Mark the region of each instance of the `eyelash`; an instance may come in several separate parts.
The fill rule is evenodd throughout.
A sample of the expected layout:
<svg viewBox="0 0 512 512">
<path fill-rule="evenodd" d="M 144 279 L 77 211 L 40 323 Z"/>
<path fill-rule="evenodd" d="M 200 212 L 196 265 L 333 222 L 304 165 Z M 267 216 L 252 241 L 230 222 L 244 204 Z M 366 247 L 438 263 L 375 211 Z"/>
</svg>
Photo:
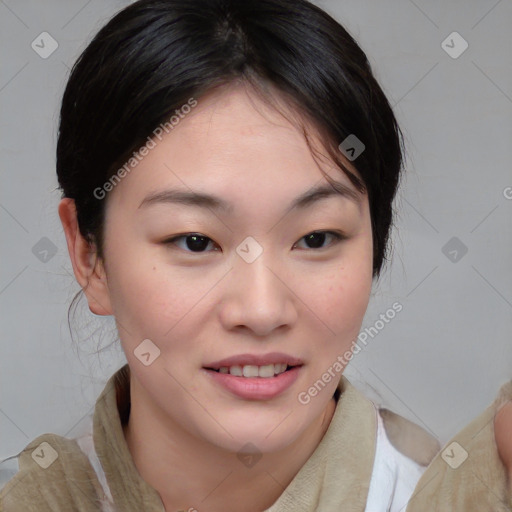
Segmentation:
<svg viewBox="0 0 512 512">
<path fill-rule="evenodd" d="M 335 239 L 331 246 L 340 242 L 347 239 L 347 236 L 340 232 L 325 230 L 319 230 L 308 233 L 299 239 L 300 241 L 313 234 L 326 234 L 330 235 Z M 165 245 L 172 245 L 176 244 L 176 241 L 180 239 L 184 239 L 190 236 L 196 235 L 202 238 L 208 239 L 208 240 L 213 242 L 213 240 L 206 236 L 200 233 L 190 232 L 192 233 L 187 233 L 173 237 L 162 242 Z M 211 251 L 200 251 L 196 252 L 185 249 L 182 249 L 186 252 L 193 254 L 203 254 Z M 317 251 L 328 248 L 328 246 L 316 249 L 314 248 L 308 248 L 304 250 L 310 250 Z"/>
</svg>

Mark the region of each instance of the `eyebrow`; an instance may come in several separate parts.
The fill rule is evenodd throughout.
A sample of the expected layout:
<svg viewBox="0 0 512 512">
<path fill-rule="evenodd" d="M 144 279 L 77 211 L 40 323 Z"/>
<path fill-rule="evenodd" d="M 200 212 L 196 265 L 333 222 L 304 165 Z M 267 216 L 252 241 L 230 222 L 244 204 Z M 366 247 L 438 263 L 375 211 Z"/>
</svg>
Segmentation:
<svg viewBox="0 0 512 512">
<path fill-rule="evenodd" d="M 225 200 L 213 195 L 185 190 L 170 189 L 151 193 L 143 199 L 138 208 L 145 207 L 156 204 L 180 204 L 188 206 L 193 206 L 210 209 L 227 213 L 233 213 L 233 205 Z M 339 182 L 333 182 L 333 185 L 321 184 L 305 192 L 293 200 L 287 209 L 286 213 L 296 209 L 303 209 L 320 200 L 330 197 L 339 196 L 352 201 L 360 206 L 361 202 L 361 198 L 359 194 L 347 185 Z"/>
</svg>

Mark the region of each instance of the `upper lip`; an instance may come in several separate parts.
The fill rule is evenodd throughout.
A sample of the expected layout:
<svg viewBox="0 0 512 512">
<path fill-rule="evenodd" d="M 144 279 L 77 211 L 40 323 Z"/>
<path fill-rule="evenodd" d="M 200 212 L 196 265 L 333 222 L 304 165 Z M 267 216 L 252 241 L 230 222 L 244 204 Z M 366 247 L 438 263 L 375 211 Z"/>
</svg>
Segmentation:
<svg viewBox="0 0 512 512">
<path fill-rule="evenodd" d="M 287 354 L 274 352 L 262 355 L 250 354 L 241 354 L 233 356 L 204 365 L 204 367 L 217 370 L 222 367 L 241 366 L 251 365 L 258 366 L 263 366 L 273 364 L 280 364 L 284 363 L 290 366 L 298 366 L 303 364 L 302 360 L 296 357 Z"/>
</svg>

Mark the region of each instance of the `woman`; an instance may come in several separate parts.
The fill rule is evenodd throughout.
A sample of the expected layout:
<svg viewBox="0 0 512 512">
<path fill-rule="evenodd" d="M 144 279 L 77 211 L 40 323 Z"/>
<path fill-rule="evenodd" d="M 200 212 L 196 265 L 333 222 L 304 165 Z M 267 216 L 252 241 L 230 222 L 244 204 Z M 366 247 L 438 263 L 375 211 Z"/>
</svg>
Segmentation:
<svg viewBox="0 0 512 512">
<path fill-rule="evenodd" d="M 74 441 L 50 434 L 38 437 L 20 454 L 20 471 L 2 491 L 4 510 L 170 510 L 246 511 L 423 510 L 437 498 L 439 509 L 468 510 L 464 496 L 476 488 L 467 479 L 469 464 L 449 468 L 463 477 L 455 502 L 450 502 L 457 479 L 440 467 L 437 442 L 416 426 L 388 411 L 379 411 L 341 375 L 354 347 L 372 289 L 384 263 L 402 162 L 401 134 L 389 103 L 373 76 L 365 55 L 349 34 L 325 12 L 303 0 L 190 1 L 140 0 L 120 12 L 96 36 L 74 66 L 63 97 L 57 151 L 57 172 L 63 196 L 59 209 L 74 272 L 94 315 L 114 315 L 128 364 L 112 376 L 97 402 L 89 434 Z M 483 467 L 493 479 L 483 481 L 491 491 L 476 497 L 483 507 L 498 493 L 501 500 L 508 499 L 505 467 L 498 458 L 490 424 L 485 430 Z"/>
</svg>

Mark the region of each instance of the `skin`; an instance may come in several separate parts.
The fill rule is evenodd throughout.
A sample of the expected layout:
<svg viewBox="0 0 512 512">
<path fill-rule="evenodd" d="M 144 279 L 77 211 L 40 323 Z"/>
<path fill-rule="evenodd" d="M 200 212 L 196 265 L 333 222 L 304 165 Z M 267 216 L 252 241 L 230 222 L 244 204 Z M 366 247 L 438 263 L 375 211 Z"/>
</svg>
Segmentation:
<svg viewBox="0 0 512 512">
<path fill-rule="evenodd" d="M 495 437 L 499 455 L 507 470 L 508 474 L 508 482 L 509 488 L 512 492 L 512 401 L 508 401 L 500 408 L 495 417 L 494 424 Z"/>
<path fill-rule="evenodd" d="M 322 199 L 301 210 L 285 212 L 292 200 L 321 182 L 327 184 L 300 130 L 262 102 L 247 88 L 233 86 L 202 97 L 197 105 L 107 196 L 104 262 L 78 232 L 73 199 L 62 199 L 59 210 L 76 279 L 84 289 L 91 312 L 98 315 L 114 315 L 131 373 L 131 416 L 124 435 L 139 473 L 160 495 L 167 511 L 195 509 L 221 512 L 239 511 L 241 502 L 246 512 L 262 511 L 273 504 L 314 451 L 328 427 L 336 406 L 332 397 L 339 379 L 334 379 L 305 406 L 298 401 L 297 394 L 308 389 L 356 341 L 370 297 L 372 282 L 372 233 L 367 195 L 359 194 L 360 203 L 338 195 Z M 204 364 L 241 353 L 262 354 L 279 351 L 301 358 L 304 364 L 293 386 L 272 400 L 244 400 L 215 384 L 203 369 Z M 234 206 L 231 214 L 180 204 L 159 204 L 138 208 L 148 193 L 169 188 L 207 192 L 221 197 Z M 254 236 L 264 251 L 253 263 L 246 263 L 235 250 L 247 236 Z M 150 366 L 143 365 L 133 352 L 143 339 L 151 339 L 161 352 Z M 186 233 L 199 233 L 212 240 L 201 253 L 188 249 L 185 238 L 166 245 L 165 240 Z M 247 468 L 236 455 L 245 443 L 252 442 L 263 455 L 256 465 Z M 318 230 L 345 232 L 347 239 L 339 241 L 327 234 L 322 247 L 309 246 L 304 236 Z M 326 158 L 320 164 L 328 174 L 358 193 L 347 177 Z"/>
</svg>

